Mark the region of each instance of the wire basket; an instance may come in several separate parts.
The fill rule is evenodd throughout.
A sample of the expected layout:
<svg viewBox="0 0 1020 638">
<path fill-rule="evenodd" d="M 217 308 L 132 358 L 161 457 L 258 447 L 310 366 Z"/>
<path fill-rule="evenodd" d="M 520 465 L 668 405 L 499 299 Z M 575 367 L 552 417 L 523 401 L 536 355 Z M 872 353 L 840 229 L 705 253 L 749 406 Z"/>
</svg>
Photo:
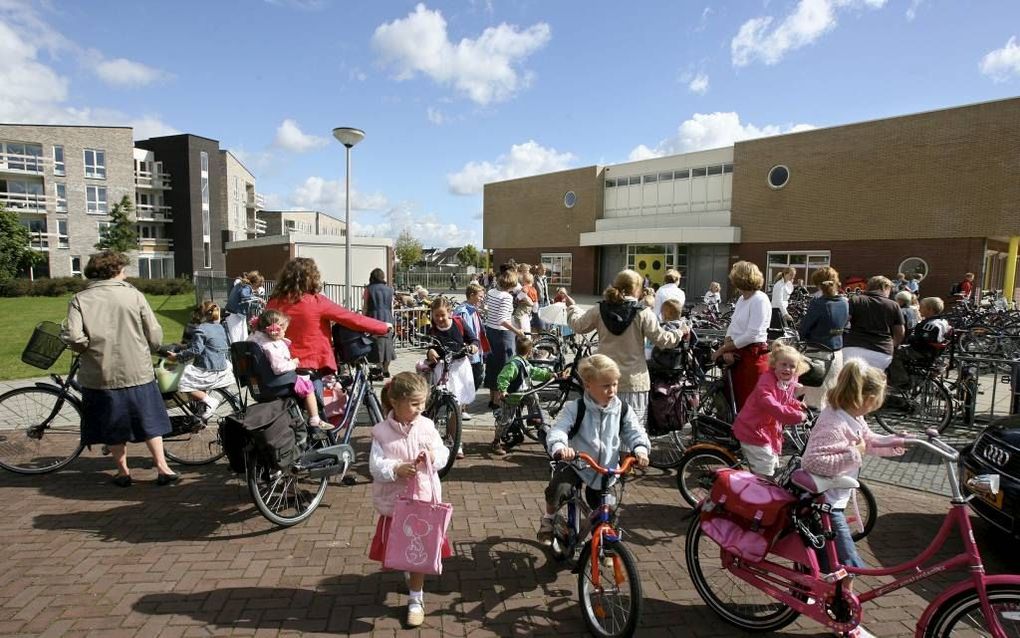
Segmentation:
<svg viewBox="0 0 1020 638">
<path fill-rule="evenodd" d="M 61 326 L 55 322 L 44 321 L 37 324 L 29 341 L 22 353 L 21 360 L 25 363 L 43 369 L 49 369 L 61 356 L 67 346 L 60 338 Z"/>
</svg>

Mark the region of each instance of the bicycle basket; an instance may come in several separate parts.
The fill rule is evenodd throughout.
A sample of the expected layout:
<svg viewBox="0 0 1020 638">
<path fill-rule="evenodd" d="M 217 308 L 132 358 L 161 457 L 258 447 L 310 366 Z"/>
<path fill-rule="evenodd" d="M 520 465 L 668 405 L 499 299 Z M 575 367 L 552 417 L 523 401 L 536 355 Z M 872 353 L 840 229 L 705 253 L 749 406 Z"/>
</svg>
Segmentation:
<svg viewBox="0 0 1020 638">
<path fill-rule="evenodd" d="M 60 339 L 61 326 L 55 322 L 44 321 L 37 324 L 21 356 L 21 360 L 25 363 L 43 369 L 49 369 L 60 357 L 68 345 Z"/>
</svg>

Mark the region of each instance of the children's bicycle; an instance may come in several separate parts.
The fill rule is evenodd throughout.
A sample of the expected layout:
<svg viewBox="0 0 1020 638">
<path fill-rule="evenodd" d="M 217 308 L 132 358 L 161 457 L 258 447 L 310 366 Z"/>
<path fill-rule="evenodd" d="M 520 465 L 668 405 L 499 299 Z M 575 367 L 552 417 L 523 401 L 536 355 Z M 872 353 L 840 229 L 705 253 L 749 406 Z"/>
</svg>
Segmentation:
<svg viewBox="0 0 1020 638">
<path fill-rule="evenodd" d="M 545 382 L 528 390 L 507 394 L 502 401 L 502 405 L 493 411 L 497 438 L 507 451 L 528 439 L 541 442 L 544 448 L 546 426 L 537 400 L 540 394 L 558 381 L 555 376 Z M 528 409 L 528 402 L 534 402 L 532 410 Z"/>
<path fill-rule="evenodd" d="M 931 544 L 915 559 L 887 568 L 860 568 L 840 566 L 830 520 L 831 509 L 822 496 L 826 489 L 851 487 L 857 482 L 844 476 L 824 483 L 799 469 L 791 474 L 790 485 L 801 497 L 791 506 L 786 524 L 761 561 L 750 562 L 722 548 L 703 531 L 700 516 L 694 518 L 686 536 L 685 555 L 691 579 L 703 600 L 726 621 L 744 630 L 759 632 L 775 631 L 793 622 L 802 613 L 844 636 L 862 623 L 862 604 L 898 589 L 952 569 L 967 569 L 970 577 L 950 587 L 929 604 L 917 622 L 915 635 L 919 638 L 944 638 L 966 636 L 990 636 L 997 638 L 1020 635 L 1020 575 L 986 575 L 979 549 L 975 542 L 967 507 L 968 497 L 963 496 L 955 469 L 960 453 L 939 439 L 937 429 L 928 429 L 927 439 L 896 439 L 891 445 L 922 447 L 943 459 L 952 492 L 949 512 Z M 922 568 L 943 546 L 955 527 L 964 546 L 958 555 Z M 888 576 L 902 574 L 899 578 L 859 594 L 850 587 L 851 576 Z M 969 479 L 967 485 L 972 491 L 994 495 L 998 490 L 999 475 L 984 475 Z M 819 567 L 818 551 L 823 552 L 834 569 L 825 574 Z"/>
<path fill-rule="evenodd" d="M 457 453 L 461 445 L 462 429 L 461 409 L 456 397 L 448 386 L 450 368 L 453 361 L 468 354 L 467 347 L 455 353 L 443 348 L 445 353 L 435 365 L 442 364 L 442 371 L 437 382 L 432 384 L 423 415 L 434 422 L 436 428 L 442 436 L 445 445 L 449 450 L 448 460 L 445 466 L 438 469 L 439 478 L 444 478 L 452 468 L 456 460 Z M 441 347 L 440 343 L 433 338 L 427 347 Z"/>
<path fill-rule="evenodd" d="M 642 595 L 636 559 L 623 542 L 621 530 L 617 527 L 619 507 L 623 490 L 623 478 L 637 461 L 636 457 L 627 456 L 617 469 L 604 468 L 586 453 L 581 452 L 569 464 L 575 469 L 589 468 L 601 475 L 597 507 L 592 509 L 585 497 L 586 488 L 582 485 L 573 488 L 568 499 L 555 516 L 551 552 L 556 559 L 566 561 L 578 575 L 578 592 L 586 625 L 593 635 L 603 637 L 629 637 L 635 633 L 642 607 Z M 618 496 L 614 495 L 608 480 L 614 476 L 621 478 Z M 552 466 L 567 462 L 555 461 Z"/>
</svg>

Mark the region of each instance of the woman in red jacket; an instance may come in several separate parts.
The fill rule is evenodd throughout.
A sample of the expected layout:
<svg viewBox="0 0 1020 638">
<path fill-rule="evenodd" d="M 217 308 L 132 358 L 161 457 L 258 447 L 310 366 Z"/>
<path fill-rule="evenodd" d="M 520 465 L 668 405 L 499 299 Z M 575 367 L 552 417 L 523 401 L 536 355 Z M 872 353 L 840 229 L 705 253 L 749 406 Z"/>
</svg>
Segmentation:
<svg viewBox="0 0 1020 638">
<path fill-rule="evenodd" d="M 291 319 L 286 336 L 291 340 L 290 349 L 291 355 L 298 359 L 298 371 L 311 375 L 314 380 L 323 375 L 336 372 L 337 368 L 331 337 L 331 323 L 338 323 L 349 329 L 380 336 L 387 334 L 391 325 L 351 311 L 333 302 L 319 292 L 322 287 L 321 275 L 313 259 L 299 257 L 291 260 L 284 266 L 267 307 L 283 312 Z M 316 383 L 317 392 L 320 386 Z"/>
</svg>

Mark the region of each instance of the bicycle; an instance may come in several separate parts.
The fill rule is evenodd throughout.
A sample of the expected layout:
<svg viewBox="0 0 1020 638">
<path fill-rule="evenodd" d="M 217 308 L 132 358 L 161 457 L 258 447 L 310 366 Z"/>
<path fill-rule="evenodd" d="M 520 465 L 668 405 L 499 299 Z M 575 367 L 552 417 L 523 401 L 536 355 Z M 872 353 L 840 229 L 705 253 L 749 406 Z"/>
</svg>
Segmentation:
<svg viewBox="0 0 1020 638">
<path fill-rule="evenodd" d="M 544 421 L 541 416 L 540 406 L 535 406 L 538 411 L 538 418 L 522 414 L 529 400 L 534 400 L 535 395 L 539 395 L 556 382 L 558 378 L 554 377 L 539 385 L 524 391 L 507 394 L 503 399 L 501 406 L 493 410 L 495 423 L 496 437 L 503 445 L 507 451 L 523 442 L 526 438 L 541 442 L 544 448 L 546 430 Z"/>
<path fill-rule="evenodd" d="M 942 376 L 946 367 L 943 361 L 937 359 L 934 363 L 905 364 L 908 376 L 907 384 L 900 386 L 889 383 L 882 407 L 870 415 L 878 424 L 889 433 L 896 434 L 906 431 L 916 431 L 923 432 L 930 428 L 934 428 L 940 433 L 947 428 L 953 417 L 953 397 Z"/>
<path fill-rule="evenodd" d="M 617 527 L 619 504 L 622 499 L 623 479 L 638 459 L 628 455 L 617 469 L 604 468 L 586 453 L 580 452 L 569 464 L 576 469 L 583 467 L 581 462 L 601 475 L 598 506 L 592 509 L 586 499 L 584 486 L 574 486 L 566 503 L 562 505 L 553 522 L 554 531 L 551 549 L 554 558 L 568 563 L 578 575 L 578 592 L 586 625 L 593 635 L 604 637 L 628 637 L 634 634 L 639 620 L 643 603 L 636 558 L 623 543 L 621 530 Z M 620 477 L 620 497 L 614 497 L 608 480 L 615 476 Z M 605 579 L 602 568 L 608 568 L 611 578 Z M 554 467 L 566 462 L 557 460 L 550 464 Z"/>
<path fill-rule="evenodd" d="M 444 478 L 452 468 L 456 460 L 457 453 L 461 446 L 462 428 L 461 407 L 453 392 L 448 388 L 449 371 L 453 361 L 469 354 L 467 346 L 457 352 L 452 352 L 442 346 L 438 340 L 431 338 L 427 346 L 445 352 L 436 363 L 429 367 L 433 367 L 442 363 L 442 371 L 439 378 L 431 387 L 423 414 L 434 422 L 437 430 L 441 433 L 445 445 L 450 451 L 447 462 L 444 467 L 438 469 L 439 478 Z"/>
<path fill-rule="evenodd" d="M 861 604 L 950 569 L 967 569 L 971 577 L 948 588 L 929 604 L 916 624 L 916 637 L 937 638 L 964 635 L 1003 637 L 1020 632 L 1020 575 L 986 576 L 978 546 L 975 542 L 967 508 L 968 497 L 963 496 L 955 469 L 960 453 L 940 440 L 936 429 L 927 430 L 927 439 L 898 439 L 893 445 L 920 446 L 943 458 L 953 495 L 946 518 L 929 546 L 916 558 L 888 568 L 858 568 L 840 565 L 835 545 L 831 536 L 830 507 L 821 495 L 829 487 L 851 487 L 855 480 L 844 477 L 822 484 L 800 469 L 792 474 L 791 487 L 801 495 L 791 508 L 787 522 L 762 561 L 748 562 L 719 547 L 714 541 L 707 542 L 698 517 L 693 520 L 685 542 L 685 559 L 693 582 L 701 598 L 727 622 L 742 629 L 757 632 L 777 631 L 803 614 L 844 636 L 862 622 Z M 957 555 L 925 568 L 920 567 L 941 549 L 954 527 L 963 541 L 963 550 Z M 890 576 L 903 573 L 899 578 L 859 594 L 847 586 L 849 576 Z M 988 495 L 998 492 L 998 474 L 969 478 L 967 485 L 971 489 Z M 824 551 L 832 570 L 828 575 L 821 572 L 816 550 Z"/>
</svg>

